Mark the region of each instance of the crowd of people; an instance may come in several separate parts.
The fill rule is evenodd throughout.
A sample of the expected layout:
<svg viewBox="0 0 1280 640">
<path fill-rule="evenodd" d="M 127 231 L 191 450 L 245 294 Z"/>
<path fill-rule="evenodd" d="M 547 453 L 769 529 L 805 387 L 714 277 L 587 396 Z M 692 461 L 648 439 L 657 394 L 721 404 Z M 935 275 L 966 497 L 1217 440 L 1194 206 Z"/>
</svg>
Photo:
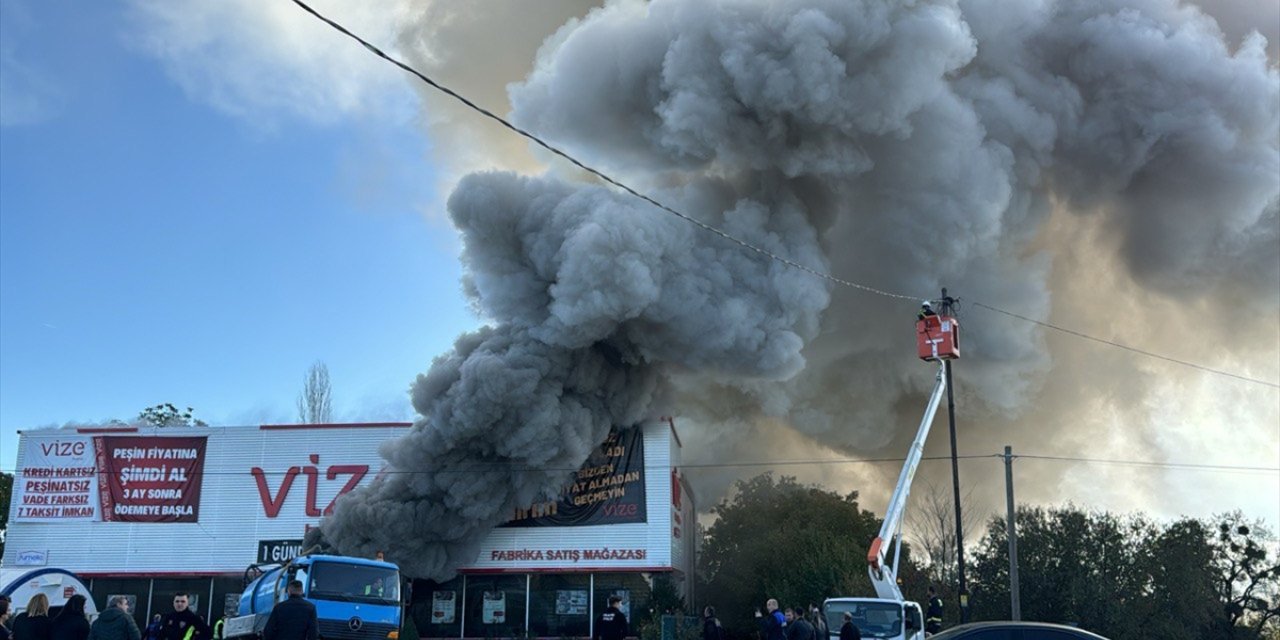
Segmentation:
<svg viewBox="0 0 1280 640">
<path fill-rule="evenodd" d="M 76 594 L 67 599 L 55 615 L 51 615 L 50 601 L 44 593 L 37 593 L 31 597 L 23 611 L 14 617 L 9 615 L 12 604 L 8 599 L 0 597 L 0 640 L 214 640 L 209 627 L 200 616 L 188 608 L 189 596 L 185 593 L 175 593 L 172 613 L 155 616 L 152 623 L 142 631 L 133 618 L 130 599 L 123 596 L 111 596 L 105 608 L 91 624 L 86 611 L 87 598 L 83 595 Z"/>
<path fill-rule="evenodd" d="M 766 601 L 766 614 L 756 610 L 756 616 L 760 621 L 763 640 L 826 640 L 831 634 L 825 617 L 817 606 L 811 604 L 807 607 L 788 607 L 783 611 L 775 598 Z M 860 640 L 861 636 L 859 630 L 853 625 L 851 616 L 845 614 L 845 624 L 840 630 L 840 640 Z M 709 606 L 704 618 L 714 618 L 714 611 Z M 704 640 L 711 640 L 706 637 L 708 625 L 704 623 Z M 716 626 L 720 626 L 717 619 Z"/>
<path fill-rule="evenodd" d="M 33 595 L 23 612 L 10 620 L 10 600 L 0 595 L 0 640 L 221 640 L 221 633 L 211 629 L 201 617 L 189 608 L 189 595 L 181 592 L 174 595 L 172 613 L 155 616 L 144 631 L 139 629 L 130 611 L 130 601 L 121 595 L 111 597 L 105 610 L 90 624 L 85 611 L 86 597 L 78 594 L 70 597 L 55 617 L 50 615 L 49 599 L 43 594 Z M 826 618 L 818 606 L 780 608 L 776 599 L 768 599 L 764 613 L 757 609 L 763 640 L 829 640 L 830 632 Z M 287 584 L 288 599 L 274 607 L 262 632 L 263 640 L 318 640 L 318 620 L 315 606 L 303 597 L 303 584 L 295 579 Z M 621 598 L 613 596 L 595 622 L 593 640 L 623 640 L 631 634 L 627 619 L 620 608 Z M 725 631 L 712 606 L 703 610 L 703 640 L 726 640 Z M 936 633 L 941 626 L 942 601 L 930 586 L 926 632 Z M 862 634 L 847 611 L 838 632 L 839 640 L 860 640 Z"/>
</svg>

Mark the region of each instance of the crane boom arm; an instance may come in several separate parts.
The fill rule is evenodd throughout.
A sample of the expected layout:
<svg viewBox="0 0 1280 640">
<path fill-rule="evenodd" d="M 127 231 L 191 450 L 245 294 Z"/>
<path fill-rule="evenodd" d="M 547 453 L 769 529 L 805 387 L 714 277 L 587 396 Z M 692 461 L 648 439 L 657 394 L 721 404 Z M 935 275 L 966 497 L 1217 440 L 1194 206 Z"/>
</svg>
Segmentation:
<svg viewBox="0 0 1280 640">
<path fill-rule="evenodd" d="M 878 536 L 873 541 L 868 552 L 868 568 L 870 577 L 878 597 L 902 602 L 904 598 L 897 584 L 898 563 L 901 546 L 901 529 L 903 516 L 915 473 L 922 458 L 925 443 L 942 397 L 946 390 L 945 365 L 940 360 L 934 388 L 901 472 L 895 489 L 887 506 L 883 523 Z M 890 543 L 894 544 L 894 558 L 891 566 L 885 561 Z"/>
</svg>

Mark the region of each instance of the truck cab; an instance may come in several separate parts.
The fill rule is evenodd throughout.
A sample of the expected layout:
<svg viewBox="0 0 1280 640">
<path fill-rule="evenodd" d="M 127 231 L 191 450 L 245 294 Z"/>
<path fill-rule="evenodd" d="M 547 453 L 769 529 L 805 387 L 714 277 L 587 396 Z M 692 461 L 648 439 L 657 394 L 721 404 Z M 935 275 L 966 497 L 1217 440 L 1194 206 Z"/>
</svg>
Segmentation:
<svg viewBox="0 0 1280 640">
<path fill-rule="evenodd" d="M 237 617 L 227 620 L 224 629 L 224 638 L 248 638 L 260 636 L 272 609 L 278 603 L 288 598 L 287 584 L 295 579 L 303 584 L 303 597 L 316 605 L 319 637 L 326 640 L 398 640 L 401 617 L 400 577 L 397 566 L 391 563 L 347 556 L 310 555 L 298 557 L 286 564 L 257 568 L 263 573 L 248 584 L 241 595 Z"/>
<path fill-rule="evenodd" d="M 843 597 L 824 600 L 823 611 L 829 630 L 829 640 L 839 640 L 840 630 L 844 623 L 844 613 L 851 613 L 853 624 L 859 629 L 862 639 L 873 638 L 885 640 L 923 640 L 923 618 L 920 606 L 914 602 L 875 598 L 858 598 Z"/>
</svg>

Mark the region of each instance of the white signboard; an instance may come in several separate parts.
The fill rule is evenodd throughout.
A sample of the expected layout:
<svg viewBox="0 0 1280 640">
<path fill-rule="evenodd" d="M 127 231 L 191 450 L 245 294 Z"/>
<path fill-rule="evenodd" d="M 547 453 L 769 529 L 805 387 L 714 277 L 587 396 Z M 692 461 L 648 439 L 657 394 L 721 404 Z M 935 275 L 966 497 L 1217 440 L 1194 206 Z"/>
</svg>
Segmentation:
<svg viewBox="0 0 1280 640">
<path fill-rule="evenodd" d="M 14 564 L 17 566 L 43 566 L 47 565 L 48 559 L 48 555 L 47 551 L 23 550 L 25 551 L 19 551 Z"/>
<path fill-rule="evenodd" d="M 97 466 L 92 438 L 72 433 L 54 438 L 42 439 L 27 447 L 13 487 L 12 512 L 14 522 L 55 522 L 97 520 L 99 513 L 99 495 Z"/>
<path fill-rule="evenodd" d="M 500 624 L 505 623 L 506 603 L 505 592 L 501 591 L 484 591 L 483 597 L 482 621 L 486 624 Z"/>
<path fill-rule="evenodd" d="M 436 624 L 453 624 L 456 620 L 457 591 L 434 591 L 432 601 L 432 608 L 431 623 Z"/>
<path fill-rule="evenodd" d="M 588 611 L 589 592 L 584 589 L 576 589 L 574 590 L 557 590 L 556 615 L 586 615 Z"/>
</svg>

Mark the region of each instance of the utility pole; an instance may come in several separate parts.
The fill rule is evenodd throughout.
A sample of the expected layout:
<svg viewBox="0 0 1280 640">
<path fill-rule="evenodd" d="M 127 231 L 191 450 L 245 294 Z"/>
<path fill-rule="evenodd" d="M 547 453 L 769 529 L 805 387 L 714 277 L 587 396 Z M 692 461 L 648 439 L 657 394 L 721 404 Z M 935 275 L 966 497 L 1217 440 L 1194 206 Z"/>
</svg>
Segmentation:
<svg viewBox="0 0 1280 640">
<path fill-rule="evenodd" d="M 965 575 L 965 561 L 961 506 L 961 497 L 958 464 L 955 416 L 952 376 L 952 359 L 945 360 L 945 366 L 950 434 L 951 456 L 956 524 L 956 545 L 957 553 L 961 623 L 969 622 L 969 609 L 968 594 Z M 949 296 L 945 287 L 942 290 L 942 315 L 952 317 L 954 299 Z"/>
<path fill-rule="evenodd" d="M 1012 467 L 1013 457 L 1011 451 L 1011 446 L 1004 446 L 1007 513 L 1007 530 L 1010 570 L 1011 618 L 1015 621 L 1021 620 L 1017 544 L 1016 517 L 1014 496 Z"/>
</svg>

